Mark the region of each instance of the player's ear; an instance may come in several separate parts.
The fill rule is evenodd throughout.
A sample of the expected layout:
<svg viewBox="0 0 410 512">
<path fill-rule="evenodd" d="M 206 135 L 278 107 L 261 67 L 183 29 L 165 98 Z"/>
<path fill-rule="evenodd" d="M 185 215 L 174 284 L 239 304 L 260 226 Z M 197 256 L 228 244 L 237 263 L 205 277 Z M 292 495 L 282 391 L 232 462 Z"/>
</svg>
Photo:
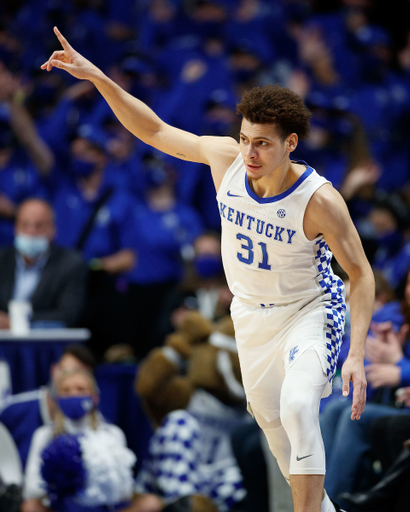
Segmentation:
<svg viewBox="0 0 410 512">
<path fill-rule="evenodd" d="M 293 133 L 289 135 L 286 140 L 286 148 L 289 152 L 293 152 L 296 148 L 298 143 L 298 137 L 296 133 Z"/>
</svg>

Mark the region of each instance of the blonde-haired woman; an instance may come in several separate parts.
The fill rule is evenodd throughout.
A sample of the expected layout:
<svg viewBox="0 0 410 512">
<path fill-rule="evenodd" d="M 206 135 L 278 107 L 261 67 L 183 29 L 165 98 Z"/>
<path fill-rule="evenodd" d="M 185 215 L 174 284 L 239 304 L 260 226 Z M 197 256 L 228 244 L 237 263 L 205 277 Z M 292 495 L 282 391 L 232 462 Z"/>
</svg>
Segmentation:
<svg viewBox="0 0 410 512">
<path fill-rule="evenodd" d="M 23 512 L 47 512 L 51 510 L 65 512 L 108 511 L 112 512 L 122 510 L 129 505 L 132 497 L 133 483 L 132 468 L 135 462 L 135 455 L 127 448 L 124 434 L 117 426 L 106 423 L 97 407 L 99 400 L 98 388 L 93 376 L 89 373 L 82 371 L 73 371 L 62 374 L 57 383 L 55 399 L 58 409 L 53 426 L 43 426 L 35 431 L 31 445 L 25 475 Z"/>
</svg>

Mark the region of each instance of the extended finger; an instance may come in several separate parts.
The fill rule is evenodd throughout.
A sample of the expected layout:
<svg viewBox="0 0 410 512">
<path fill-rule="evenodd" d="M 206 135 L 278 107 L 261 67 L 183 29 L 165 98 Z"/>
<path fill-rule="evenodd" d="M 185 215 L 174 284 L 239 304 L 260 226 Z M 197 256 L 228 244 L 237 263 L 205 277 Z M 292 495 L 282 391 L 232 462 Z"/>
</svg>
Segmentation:
<svg viewBox="0 0 410 512">
<path fill-rule="evenodd" d="M 61 33 L 57 27 L 55 25 L 54 29 L 54 33 L 55 33 L 63 48 L 68 51 L 68 50 L 72 50 L 72 48 L 71 46 L 66 39 Z"/>
<path fill-rule="evenodd" d="M 352 406 L 352 410 L 351 419 L 354 420 L 354 419 L 359 420 L 364 410 L 365 404 L 365 397 L 357 399 L 354 406 Z"/>
<path fill-rule="evenodd" d="M 50 71 L 52 66 L 51 65 L 51 61 L 54 60 L 63 58 L 64 54 L 64 51 L 62 50 L 58 50 L 60 51 L 54 51 L 48 61 L 41 66 L 41 69 L 47 69 L 47 71 Z"/>
<path fill-rule="evenodd" d="M 342 384 L 343 382 L 342 388 L 342 392 L 343 396 L 347 396 L 349 395 L 350 387 L 350 382 L 351 378 L 349 373 L 349 375 L 345 375 L 342 371 Z"/>
<path fill-rule="evenodd" d="M 360 419 L 361 414 L 362 414 L 365 406 L 366 398 L 366 386 L 362 384 L 359 386 L 359 389 L 355 388 L 353 395 L 352 412 L 351 419 Z"/>
</svg>

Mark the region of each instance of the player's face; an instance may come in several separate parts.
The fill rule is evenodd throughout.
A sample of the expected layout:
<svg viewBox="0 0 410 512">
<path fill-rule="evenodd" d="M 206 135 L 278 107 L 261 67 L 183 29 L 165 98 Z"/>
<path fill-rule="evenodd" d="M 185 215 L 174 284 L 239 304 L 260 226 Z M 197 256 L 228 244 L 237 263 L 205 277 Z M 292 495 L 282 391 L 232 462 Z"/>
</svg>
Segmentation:
<svg viewBox="0 0 410 512">
<path fill-rule="evenodd" d="M 297 138 L 297 134 L 292 134 L 284 140 L 280 137 L 274 124 L 255 124 L 243 118 L 240 135 L 240 148 L 247 172 L 248 178 L 255 180 L 272 174 L 274 170 L 283 165 L 287 160 L 290 152 L 296 148 Z"/>
</svg>

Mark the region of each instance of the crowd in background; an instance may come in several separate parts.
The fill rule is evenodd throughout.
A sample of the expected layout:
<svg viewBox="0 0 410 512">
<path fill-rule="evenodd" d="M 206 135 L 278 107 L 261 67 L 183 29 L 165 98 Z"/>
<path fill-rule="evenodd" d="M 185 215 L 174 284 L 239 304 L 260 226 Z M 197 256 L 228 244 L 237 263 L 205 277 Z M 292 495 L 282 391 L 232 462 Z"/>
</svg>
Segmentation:
<svg viewBox="0 0 410 512">
<path fill-rule="evenodd" d="M 231 297 L 223 278 L 219 244 L 220 220 L 209 169 L 204 165 L 182 161 L 159 153 L 137 140 L 121 126 L 92 84 L 78 81 L 60 70 L 40 71 L 40 67 L 59 46 L 52 29 L 55 24 L 74 47 L 129 92 L 148 104 L 165 122 L 197 134 L 239 137 L 240 122 L 235 107 L 245 89 L 276 82 L 297 92 L 312 111 L 310 136 L 299 144 L 293 158 L 306 161 L 330 181 L 344 197 L 377 278 L 375 311 L 367 345 L 367 373 L 370 386 L 369 398 L 386 413 L 410 406 L 410 350 L 407 344 L 410 321 L 410 145 L 410 8 L 407 1 L 396 2 L 393 18 L 387 14 L 389 6 L 380 0 L 69 0 L 2 0 L 0 7 L 0 248 L 16 246 L 15 221 L 20 205 L 32 197 L 47 201 L 53 209 L 51 243 L 80 253 L 88 268 L 87 292 L 82 313 L 53 320 L 53 326 L 88 326 L 93 334 L 89 346 L 100 360 L 107 354 L 109 360 L 126 357 L 140 360 L 174 330 L 185 310 L 196 309 L 213 321 L 228 313 Z M 341 492 L 354 492 L 360 468 L 344 448 L 349 435 L 368 453 L 370 422 L 360 421 L 364 433 L 350 433 L 346 403 L 336 400 L 324 405 L 322 427 L 329 457 L 328 492 L 334 498 Z M 343 482 L 338 467 L 344 450 L 350 456 Z M 349 347 L 349 319 L 340 365 Z M 107 348 L 120 344 L 128 346 L 107 353 Z"/>
</svg>

